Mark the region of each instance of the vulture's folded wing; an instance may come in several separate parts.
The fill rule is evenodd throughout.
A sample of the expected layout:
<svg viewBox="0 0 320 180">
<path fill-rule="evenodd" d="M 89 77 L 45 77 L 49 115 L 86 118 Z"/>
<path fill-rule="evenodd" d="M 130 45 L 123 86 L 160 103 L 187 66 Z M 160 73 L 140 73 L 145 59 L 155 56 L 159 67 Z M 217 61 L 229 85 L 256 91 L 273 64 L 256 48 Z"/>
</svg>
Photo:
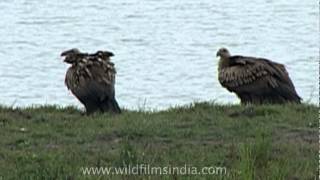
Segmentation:
<svg viewBox="0 0 320 180">
<path fill-rule="evenodd" d="M 65 80 L 65 84 L 69 90 L 76 88 L 78 85 L 78 77 L 76 71 L 78 70 L 76 70 L 77 68 L 73 66 L 69 68 L 66 73 Z"/>
<path fill-rule="evenodd" d="M 234 56 L 230 58 L 231 66 L 227 68 L 220 70 L 219 75 L 219 79 L 220 83 L 230 91 L 235 92 L 253 92 L 257 94 L 276 93 L 288 99 L 293 99 L 298 100 L 302 99 L 297 95 L 294 86 L 284 66 L 284 65 L 270 61 L 270 60 L 259 58 L 238 56 Z"/>
<path fill-rule="evenodd" d="M 71 68 L 67 71 L 66 80 L 66 84 L 69 89 L 82 101 L 92 101 L 97 102 L 102 101 L 107 98 L 114 98 L 114 94 L 115 72 L 114 66 L 103 64 L 99 62 L 91 63 L 89 65 L 81 67 L 78 66 L 72 69 Z"/>
<path fill-rule="evenodd" d="M 265 86 L 263 88 L 269 87 L 276 88 L 278 84 L 277 76 L 283 76 L 277 72 L 273 67 L 268 64 L 268 62 L 262 59 L 253 58 L 253 57 L 234 56 L 230 58 L 231 66 L 227 68 L 220 70 L 219 75 L 219 80 L 222 85 L 227 88 L 231 90 L 235 88 L 247 85 L 252 85 L 259 81 L 259 86 Z"/>
</svg>

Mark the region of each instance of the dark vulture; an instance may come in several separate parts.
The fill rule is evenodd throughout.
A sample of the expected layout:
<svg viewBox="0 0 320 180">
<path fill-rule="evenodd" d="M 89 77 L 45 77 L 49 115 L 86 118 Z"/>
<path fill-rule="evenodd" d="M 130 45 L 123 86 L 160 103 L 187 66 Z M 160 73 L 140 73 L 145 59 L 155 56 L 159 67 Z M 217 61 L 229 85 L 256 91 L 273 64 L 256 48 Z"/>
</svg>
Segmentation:
<svg viewBox="0 0 320 180">
<path fill-rule="evenodd" d="M 294 103 L 300 103 L 301 99 L 297 93 L 293 84 L 283 64 L 277 63 L 267 59 L 261 58 L 241 56 L 237 55 L 231 56 L 229 52 L 225 47 L 218 50 L 216 55 L 220 57 L 218 68 L 218 78 L 221 85 L 231 92 L 234 92 L 240 99 L 242 104 L 281 104 L 289 102 Z"/>
<path fill-rule="evenodd" d="M 60 55 L 64 57 L 64 62 L 72 65 L 67 71 L 65 79 L 65 83 L 67 87 L 78 99 L 86 108 L 86 113 L 90 114 L 97 111 L 106 112 L 117 113 L 121 113 L 120 108 L 115 98 L 115 77 L 116 71 L 114 65 L 110 60 L 110 57 L 113 56 L 113 53 L 106 51 L 98 51 L 93 54 L 83 53 L 76 49 L 73 49 L 65 51 Z"/>
</svg>

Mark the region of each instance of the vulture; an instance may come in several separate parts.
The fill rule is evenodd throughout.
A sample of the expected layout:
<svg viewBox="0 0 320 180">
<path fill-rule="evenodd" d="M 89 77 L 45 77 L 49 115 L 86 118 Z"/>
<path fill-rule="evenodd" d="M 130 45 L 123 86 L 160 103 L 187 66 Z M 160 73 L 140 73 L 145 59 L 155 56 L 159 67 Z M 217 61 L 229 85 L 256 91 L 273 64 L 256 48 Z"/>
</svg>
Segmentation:
<svg viewBox="0 0 320 180">
<path fill-rule="evenodd" d="M 217 51 L 216 57 L 220 56 L 218 67 L 218 79 L 221 85 L 229 91 L 235 93 L 240 99 L 242 104 L 273 104 L 296 103 L 301 103 L 301 99 L 297 93 L 294 86 L 284 65 L 267 59 L 255 57 L 244 56 L 236 55 L 232 56 L 226 48 L 222 48 Z"/>
<path fill-rule="evenodd" d="M 98 51 L 92 54 L 84 53 L 80 52 L 78 49 L 74 48 L 61 53 L 65 63 L 71 64 L 66 73 L 65 80 L 65 84 L 67 87 L 85 107 L 86 111 L 88 115 L 93 113 L 97 111 L 115 113 L 121 113 L 121 110 L 115 98 L 115 77 L 116 71 L 114 65 L 110 60 L 110 59 L 114 54 L 108 51 Z"/>
</svg>

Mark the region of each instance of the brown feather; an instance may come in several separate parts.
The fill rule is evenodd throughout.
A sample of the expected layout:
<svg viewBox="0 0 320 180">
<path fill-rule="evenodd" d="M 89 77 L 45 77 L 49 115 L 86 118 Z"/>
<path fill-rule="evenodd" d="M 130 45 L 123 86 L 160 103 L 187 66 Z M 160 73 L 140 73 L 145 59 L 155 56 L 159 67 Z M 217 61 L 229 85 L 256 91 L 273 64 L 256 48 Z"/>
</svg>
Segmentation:
<svg viewBox="0 0 320 180">
<path fill-rule="evenodd" d="M 283 64 L 276 63 L 266 59 L 260 58 L 240 56 L 225 56 L 220 59 L 218 71 L 218 77 L 219 81 L 223 87 L 227 88 L 229 91 L 234 92 L 240 97 L 242 103 L 274 103 L 295 102 L 299 103 L 301 99 L 296 92 L 293 84 L 289 77 L 288 73 L 285 68 Z"/>
<path fill-rule="evenodd" d="M 77 60 L 77 62 L 72 64 L 72 66 L 68 69 L 66 74 L 65 83 L 68 89 L 78 98 L 80 102 L 84 104 L 86 108 L 88 114 L 98 110 L 105 111 L 110 111 L 118 113 L 121 111 L 115 99 L 115 92 L 114 88 L 115 82 L 115 77 L 116 71 L 113 63 L 109 60 L 99 60 L 100 58 L 88 54 L 85 56 L 83 56 Z"/>
</svg>

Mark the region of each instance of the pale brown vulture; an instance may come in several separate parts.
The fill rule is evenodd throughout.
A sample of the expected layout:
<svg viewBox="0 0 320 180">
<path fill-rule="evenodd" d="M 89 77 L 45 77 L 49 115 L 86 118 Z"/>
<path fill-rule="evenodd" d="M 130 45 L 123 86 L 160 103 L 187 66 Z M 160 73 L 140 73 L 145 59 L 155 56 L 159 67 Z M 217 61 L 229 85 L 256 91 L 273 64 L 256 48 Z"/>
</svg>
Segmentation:
<svg viewBox="0 0 320 180">
<path fill-rule="evenodd" d="M 240 99 L 242 104 L 281 104 L 289 102 L 296 103 L 300 103 L 301 99 L 297 93 L 293 84 L 283 64 L 277 63 L 267 59 L 261 58 L 241 56 L 237 55 L 232 57 L 226 48 L 220 48 L 216 55 L 220 57 L 218 68 L 218 77 L 220 84 L 231 92 L 234 92 Z"/>
<path fill-rule="evenodd" d="M 73 49 L 65 51 L 60 55 L 64 57 L 64 62 L 72 65 L 67 71 L 65 79 L 65 83 L 67 87 L 78 99 L 86 108 L 86 113 L 90 114 L 97 111 L 105 112 L 118 113 L 122 112 L 115 98 L 115 77 L 116 71 L 114 65 L 110 60 L 110 57 L 113 56 L 113 53 L 106 51 L 99 51 L 94 54 L 82 53 L 77 49 Z"/>
</svg>

